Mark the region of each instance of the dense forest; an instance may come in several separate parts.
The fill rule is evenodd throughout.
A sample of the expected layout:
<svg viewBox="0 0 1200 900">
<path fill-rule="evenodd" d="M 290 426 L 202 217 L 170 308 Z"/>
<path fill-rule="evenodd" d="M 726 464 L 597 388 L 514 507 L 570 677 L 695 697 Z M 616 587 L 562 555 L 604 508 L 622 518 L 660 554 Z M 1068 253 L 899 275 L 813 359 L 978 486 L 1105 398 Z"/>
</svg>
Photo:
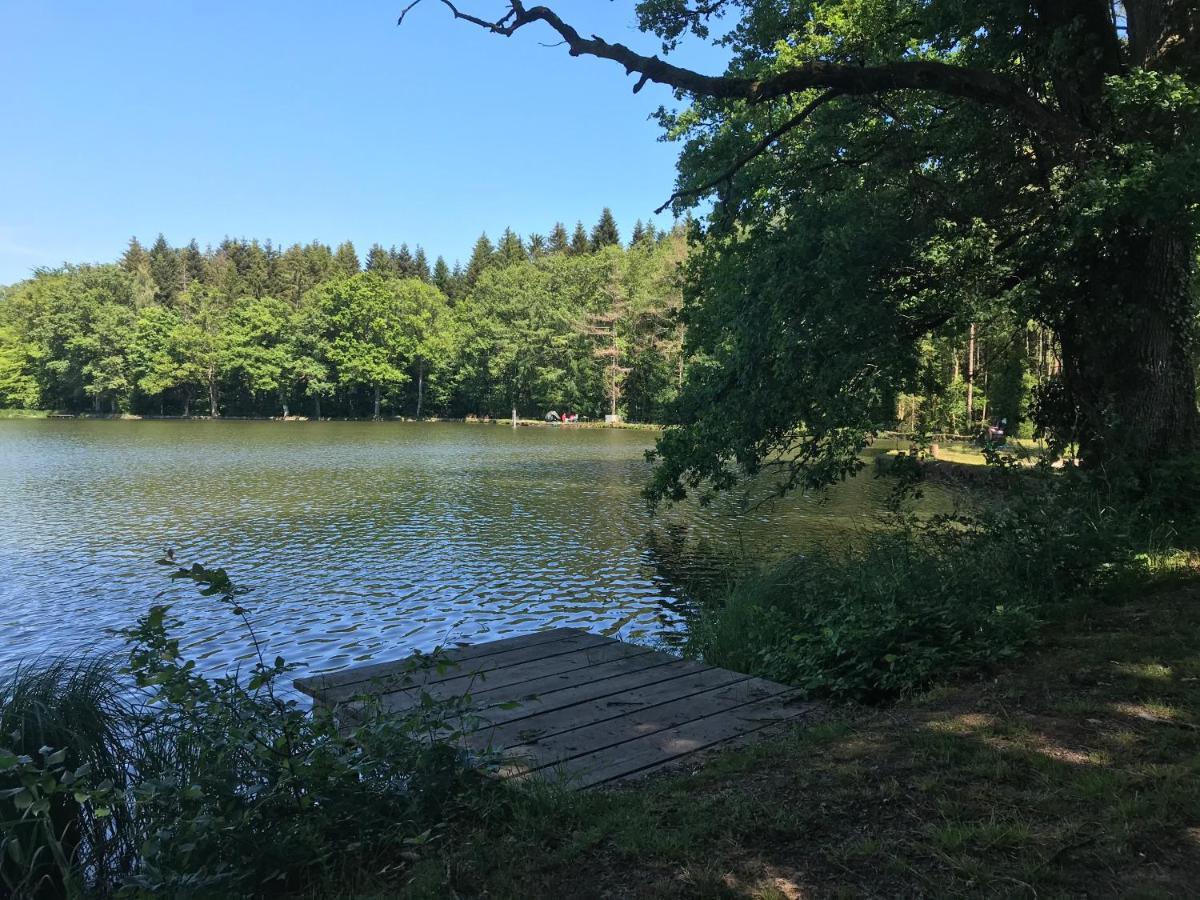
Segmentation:
<svg viewBox="0 0 1200 900">
<path fill-rule="evenodd" d="M 147 249 L 135 238 L 117 263 L 46 270 L 0 294 L 0 406 L 157 415 L 364 417 L 396 416 L 539 415 L 552 408 L 595 418 L 618 411 L 633 420 L 662 420 L 683 376 L 678 271 L 686 252 L 685 226 L 662 232 L 639 223 L 625 245 L 607 208 L 593 228 L 554 226 L 549 235 L 523 239 L 507 228 L 496 243 L 481 235 L 466 266 L 429 262 L 422 248 L 371 246 L 364 261 L 349 241 L 333 248 L 317 241 L 280 250 L 268 241 L 226 239 L 216 248 L 173 247 L 161 236 Z"/>
<path fill-rule="evenodd" d="M 71 265 L 43 272 L 0 293 L 0 406 L 153 415 L 361 417 L 400 416 L 539 416 L 549 409 L 570 410 L 595 419 L 612 412 L 634 421 L 668 422 L 686 368 L 680 275 L 689 248 L 685 224 L 664 233 L 639 223 L 625 244 L 608 209 L 592 229 L 555 225 L 549 234 L 522 238 L 507 228 L 496 243 L 481 235 L 466 266 L 428 260 L 422 248 L 371 246 L 363 260 L 349 241 L 333 248 L 318 241 L 281 250 L 268 241 L 226 239 L 216 248 L 173 247 L 161 236 L 148 248 L 134 238 L 120 260 L 108 265 Z M 1031 388 L 1055 368 L 1048 335 L 1010 317 L 932 335 L 926 340 L 910 386 L 889 401 L 901 426 L 963 433 L 991 416 L 1020 420 Z M 892 424 L 890 404 L 880 424 Z"/>
</svg>

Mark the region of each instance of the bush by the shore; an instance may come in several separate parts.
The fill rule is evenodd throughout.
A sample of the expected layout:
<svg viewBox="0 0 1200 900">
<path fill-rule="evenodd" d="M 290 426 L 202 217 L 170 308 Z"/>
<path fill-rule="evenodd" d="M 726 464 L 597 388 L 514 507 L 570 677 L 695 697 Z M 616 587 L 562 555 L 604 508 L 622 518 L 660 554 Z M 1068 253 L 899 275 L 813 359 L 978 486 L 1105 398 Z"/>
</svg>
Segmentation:
<svg viewBox="0 0 1200 900">
<path fill-rule="evenodd" d="M 434 837 L 460 804 L 470 805 L 482 786 L 476 765 L 431 736 L 453 739 L 465 713 L 457 707 L 433 703 L 402 717 L 368 714 L 350 731 L 329 715 L 314 715 L 275 686 L 293 668 L 283 660 L 258 657 L 250 673 L 206 679 L 181 655 L 167 605 L 157 605 L 126 633 L 131 646 L 124 684 L 112 661 L 57 659 L 22 666 L 0 683 L 0 893 L 20 897 L 103 896 L 256 896 L 308 891 L 321 884 L 335 884 L 348 867 L 386 873 Z M 241 618 L 247 615 L 237 591 L 222 570 L 179 570 Z"/>
<path fill-rule="evenodd" d="M 1161 490 L 1146 492 L 1138 503 L 1125 504 L 1110 490 L 1100 490 L 1095 476 L 1074 470 L 1022 469 L 1014 465 L 995 471 L 989 497 L 969 514 L 940 516 L 928 522 L 898 513 L 892 527 L 865 534 L 849 547 L 827 547 L 774 565 L 745 577 L 715 602 L 701 604 L 690 623 L 688 650 L 713 664 L 797 685 L 815 696 L 874 702 L 913 693 L 939 678 L 1009 659 L 1034 641 L 1046 623 L 1059 620 L 1115 587 L 1139 582 L 1175 535 L 1176 525 L 1163 515 L 1168 505 L 1181 496 L 1178 472 L 1161 473 Z"/>
</svg>

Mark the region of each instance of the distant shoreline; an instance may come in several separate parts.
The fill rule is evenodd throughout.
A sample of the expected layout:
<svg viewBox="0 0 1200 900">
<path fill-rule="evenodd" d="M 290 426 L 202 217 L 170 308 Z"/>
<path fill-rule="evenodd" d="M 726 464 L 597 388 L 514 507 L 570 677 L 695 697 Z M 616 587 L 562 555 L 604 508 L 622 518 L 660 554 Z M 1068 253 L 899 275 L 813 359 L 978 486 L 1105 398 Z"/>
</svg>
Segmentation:
<svg viewBox="0 0 1200 900">
<path fill-rule="evenodd" d="M 0 409 L 0 420 L 61 419 L 128 421 L 186 421 L 207 422 L 238 421 L 295 423 L 320 422 L 346 422 L 367 423 L 375 421 L 383 423 L 452 423 L 478 425 L 512 425 L 511 418 L 445 417 L 431 417 L 419 419 L 404 416 L 384 417 L 380 419 L 330 417 L 317 420 L 304 416 L 272 417 L 250 416 L 219 416 L 141 415 L 125 413 L 114 414 L 85 412 L 75 413 L 43 410 Z M 664 426 L 659 424 L 626 422 L 614 423 L 595 421 L 566 423 L 545 421 L 540 419 L 517 419 L 518 427 L 540 427 L 544 428 L 642 430 L 660 431 Z"/>
</svg>

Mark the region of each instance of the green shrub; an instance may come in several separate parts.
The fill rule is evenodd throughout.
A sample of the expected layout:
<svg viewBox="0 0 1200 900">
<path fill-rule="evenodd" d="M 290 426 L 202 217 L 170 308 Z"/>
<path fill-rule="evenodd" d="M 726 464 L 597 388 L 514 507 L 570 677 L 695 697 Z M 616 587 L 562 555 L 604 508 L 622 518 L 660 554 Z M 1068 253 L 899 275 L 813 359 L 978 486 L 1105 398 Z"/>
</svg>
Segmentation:
<svg viewBox="0 0 1200 900">
<path fill-rule="evenodd" d="M 993 491 L 978 514 L 940 517 L 926 523 L 899 516 L 889 530 L 868 533 L 848 548 L 821 550 L 785 561 L 741 581 L 718 603 L 702 605 L 692 618 L 688 650 L 712 663 L 796 685 L 813 695 L 873 702 L 910 693 L 947 674 L 987 665 L 1011 657 L 1036 638 L 1042 625 L 1086 597 L 1145 573 L 1145 518 L 1139 511 L 1122 511 L 1108 504 L 1087 477 L 1078 472 L 1022 471 L 1011 465 L 996 472 Z"/>
<path fill-rule="evenodd" d="M 825 551 L 786 562 L 740 583 L 719 608 L 706 610 L 693 625 L 689 647 L 709 662 L 795 685 L 814 695 L 872 701 L 906 693 L 949 671 L 989 663 L 1012 655 L 1033 637 L 1040 623 L 1037 605 L 1010 591 L 1010 579 L 996 580 L 982 560 L 972 560 L 968 568 L 958 564 L 961 554 L 932 552 L 898 536 L 868 536 L 863 547 L 838 554 Z"/>
<path fill-rule="evenodd" d="M 294 668 L 281 658 L 266 660 L 236 588 L 223 570 L 178 569 L 173 577 L 191 580 L 245 623 L 257 659 L 248 673 L 206 679 L 180 651 L 168 605 L 156 605 L 126 633 L 131 645 L 125 686 L 104 663 L 59 663 L 23 668 L 1 691 L 0 722 L 18 724 L 19 746 L 8 748 L 9 728 L 0 731 L 0 841 L 9 856 L 0 874 L 9 890 L 19 895 L 114 894 L 137 896 L 256 896 L 306 892 L 349 869 L 402 870 L 406 859 L 462 811 L 476 809 L 482 783 L 476 765 L 438 739 L 451 740 L 470 722 L 462 705 L 426 701 L 410 716 L 386 716 L 370 710 L 349 730 L 333 715 L 313 715 L 275 685 Z M 443 665 L 435 654 L 423 664 Z M 137 705 L 120 698 L 137 695 Z"/>
</svg>

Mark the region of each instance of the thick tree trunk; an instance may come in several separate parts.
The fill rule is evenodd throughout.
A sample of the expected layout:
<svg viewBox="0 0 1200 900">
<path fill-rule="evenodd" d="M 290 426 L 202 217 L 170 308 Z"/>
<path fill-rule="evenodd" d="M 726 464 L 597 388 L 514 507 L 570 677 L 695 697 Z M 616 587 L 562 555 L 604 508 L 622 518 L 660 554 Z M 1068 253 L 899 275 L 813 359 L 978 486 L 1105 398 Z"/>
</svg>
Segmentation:
<svg viewBox="0 0 1200 900">
<path fill-rule="evenodd" d="M 314 414 L 315 420 L 320 421 L 322 417 L 321 404 L 321 399 L 319 394 L 314 394 Z"/>
<path fill-rule="evenodd" d="M 381 417 L 381 389 L 377 384 L 374 389 L 373 400 L 373 419 L 378 421 Z"/>
<path fill-rule="evenodd" d="M 281 390 L 279 396 L 282 409 L 282 415 L 284 419 L 289 418 L 290 414 L 287 393 Z"/>
<path fill-rule="evenodd" d="M 1112 244 L 1124 248 L 1119 275 L 1113 268 L 1098 266 L 1088 302 L 1080 304 L 1059 330 L 1062 347 L 1062 380 L 1077 419 L 1075 431 L 1084 464 L 1097 467 L 1120 461 L 1137 468 L 1149 462 L 1196 449 L 1199 436 L 1193 330 L 1196 312 L 1192 291 L 1196 253 L 1187 229 L 1161 227 L 1150 234 L 1135 233 Z"/>
</svg>

